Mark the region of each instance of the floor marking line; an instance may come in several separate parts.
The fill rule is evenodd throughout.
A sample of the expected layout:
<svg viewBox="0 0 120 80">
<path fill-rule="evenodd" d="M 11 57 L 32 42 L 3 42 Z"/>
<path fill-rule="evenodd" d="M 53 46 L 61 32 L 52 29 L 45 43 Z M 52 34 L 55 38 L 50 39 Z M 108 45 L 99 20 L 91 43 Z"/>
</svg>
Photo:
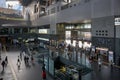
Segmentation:
<svg viewBox="0 0 120 80">
<path fill-rule="evenodd" d="M 18 80 L 17 77 L 17 76 L 12 66 L 12 62 L 9 57 L 9 62 L 8 62 L 10 66 L 10 68 L 12 72 L 12 74 L 14 78 L 14 80 Z M 7 56 L 7 52 L 5 46 L 3 46 L 4 48 L 5 55 Z M 11 65 L 10 63 L 11 61 Z"/>
<path fill-rule="evenodd" d="M 14 79 L 17 80 L 18 80 L 17 77 L 17 76 L 13 68 L 12 69 L 12 65 L 9 63 L 11 70 L 13 74 Z M 11 62 L 11 61 L 10 60 L 10 62 Z"/>
</svg>

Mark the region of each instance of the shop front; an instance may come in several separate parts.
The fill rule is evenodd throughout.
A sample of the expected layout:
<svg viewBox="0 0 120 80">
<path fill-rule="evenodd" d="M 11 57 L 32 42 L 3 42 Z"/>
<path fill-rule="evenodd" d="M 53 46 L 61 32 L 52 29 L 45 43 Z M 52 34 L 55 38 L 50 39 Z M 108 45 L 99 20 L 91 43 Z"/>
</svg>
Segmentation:
<svg viewBox="0 0 120 80">
<path fill-rule="evenodd" d="M 91 40 L 90 36 L 90 32 L 88 33 L 89 32 L 84 32 L 84 33 L 81 37 L 80 35 L 82 34 L 78 33 L 81 31 L 78 30 L 76 35 L 72 35 L 74 34 L 72 32 L 74 31 L 66 31 L 65 34 L 65 42 L 68 44 L 73 44 L 71 45 L 76 46 L 76 43 L 78 43 L 80 48 L 81 47 L 83 46 L 84 48 L 92 46 L 91 45 L 90 38 Z M 89 36 L 89 37 L 84 35 L 88 34 Z"/>
<path fill-rule="evenodd" d="M 109 52 L 108 48 L 102 48 L 96 47 L 96 53 L 98 57 L 100 57 L 103 62 L 109 62 Z"/>
</svg>

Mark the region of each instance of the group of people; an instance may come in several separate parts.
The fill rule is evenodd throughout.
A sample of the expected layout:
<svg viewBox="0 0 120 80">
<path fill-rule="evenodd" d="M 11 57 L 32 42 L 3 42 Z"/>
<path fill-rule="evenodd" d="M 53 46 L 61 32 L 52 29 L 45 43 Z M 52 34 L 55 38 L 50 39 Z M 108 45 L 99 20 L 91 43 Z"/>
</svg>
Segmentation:
<svg viewBox="0 0 120 80">
<path fill-rule="evenodd" d="M 29 57 L 31 57 L 31 62 L 34 63 L 34 59 L 32 55 L 30 56 L 29 56 L 25 54 L 23 55 L 23 53 L 20 53 L 19 57 L 18 55 L 17 63 L 18 69 L 20 69 L 22 58 L 23 57 L 24 57 L 24 62 L 26 66 L 29 66 Z"/>
<path fill-rule="evenodd" d="M 43 64 L 42 69 L 42 79 L 45 80 L 46 80 L 46 73 L 45 68 L 45 64 Z M 21 61 L 22 61 L 22 57 L 21 52 L 19 57 L 18 55 L 17 63 L 18 69 L 20 69 Z M 26 65 L 29 64 L 29 56 L 24 55 L 24 61 Z M 34 59 L 32 55 L 31 56 L 31 61 L 33 64 Z"/>
<path fill-rule="evenodd" d="M 98 65 L 99 70 L 100 72 L 101 68 L 103 62 L 101 58 L 99 56 L 98 61 Z M 113 61 L 112 59 L 109 63 L 109 64 L 111 68 L 111 71 L 114 65 Z"/>
</svg>

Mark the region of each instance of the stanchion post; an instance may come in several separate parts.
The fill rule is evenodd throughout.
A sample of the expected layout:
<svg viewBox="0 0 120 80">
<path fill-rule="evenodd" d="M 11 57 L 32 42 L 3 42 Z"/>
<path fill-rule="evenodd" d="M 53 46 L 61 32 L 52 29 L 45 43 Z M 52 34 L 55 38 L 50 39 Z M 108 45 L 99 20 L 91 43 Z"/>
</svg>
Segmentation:
<svg viewBox="0 0 120 80">
<path fill-rule="evenodd" d="M 82 69 L 80 69 L 78 70 L 79 74 L 78 72 L 79 76 L 79 80 L 82 80 Z"/>
</svg>

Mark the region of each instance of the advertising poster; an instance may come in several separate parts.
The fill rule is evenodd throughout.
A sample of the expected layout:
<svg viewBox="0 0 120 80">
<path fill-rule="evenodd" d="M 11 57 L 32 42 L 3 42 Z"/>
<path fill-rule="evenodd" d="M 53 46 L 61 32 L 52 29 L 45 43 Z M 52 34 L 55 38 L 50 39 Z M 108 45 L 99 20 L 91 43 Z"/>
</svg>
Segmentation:
<svg viewBox="0 0 120 80">
<path fill-rule="evenodd" d="M 113 63 L 113 51 L 109 51 L 109 62 L 111 62 L 112 61 Z"/>
<path fill-rule="evenodd" d="M 53 60 L 49 58 L 49 73 L 54 76 L 54 61 Z"/>
</svg>

